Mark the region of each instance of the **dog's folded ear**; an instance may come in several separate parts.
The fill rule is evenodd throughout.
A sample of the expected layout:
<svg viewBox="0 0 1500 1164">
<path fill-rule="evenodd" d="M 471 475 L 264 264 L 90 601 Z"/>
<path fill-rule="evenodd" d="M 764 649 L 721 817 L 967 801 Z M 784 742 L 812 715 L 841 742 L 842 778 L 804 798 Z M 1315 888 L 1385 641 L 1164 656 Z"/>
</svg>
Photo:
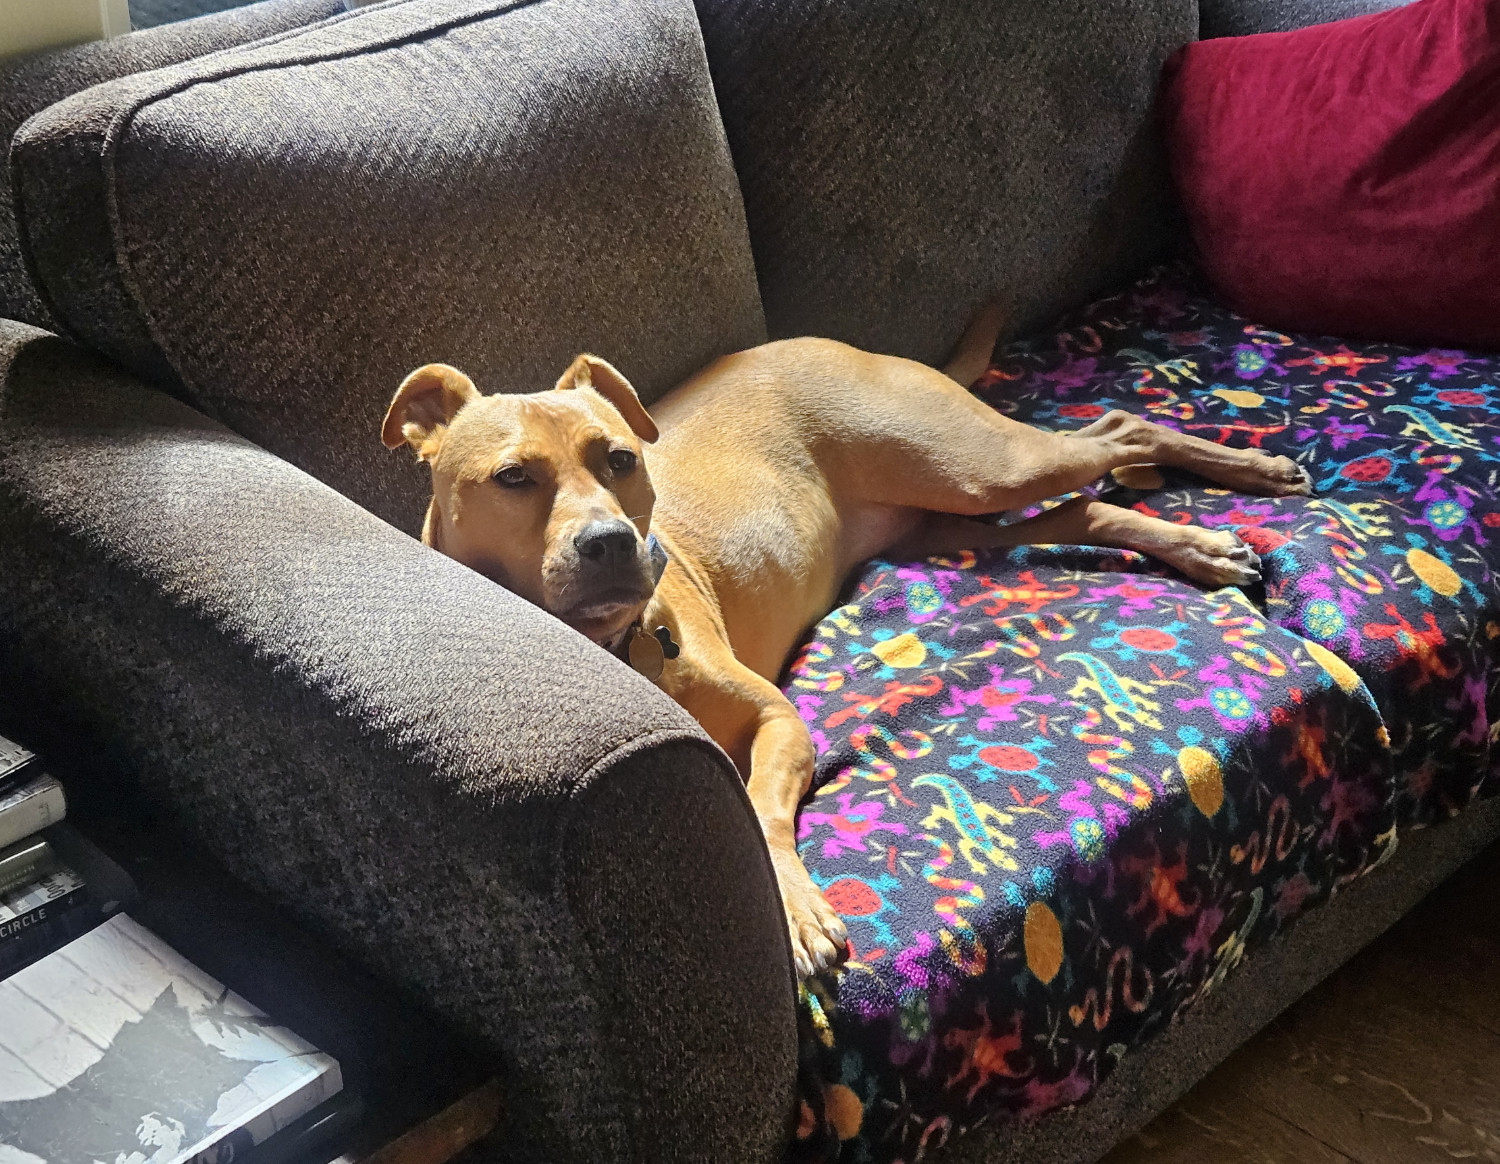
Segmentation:
<svg viewBox="0 0 1500 1164">
<path fill-rule="evenodd" d="M 612 404 L 639 438 L 647 443 L 655 442 L 659 435 L 657 427 L 640 402 L 635 390 L 622 374 L 605 360 L 589 354 L 580 354 L 558 380 L 555 390 L 592 388 Z"/>
<path fill-rule="evenodd" d="M 409 444 L 425 462 L 435 452 L 443 431 L 462 407 L 481 396 L 472 381 L 460 371 L 445 364 L 429 364 L 411 373 L 399 387 L 386 414 L 382 428 L 382 440 L 387 448 L 393 449 Z"/>
</svg>

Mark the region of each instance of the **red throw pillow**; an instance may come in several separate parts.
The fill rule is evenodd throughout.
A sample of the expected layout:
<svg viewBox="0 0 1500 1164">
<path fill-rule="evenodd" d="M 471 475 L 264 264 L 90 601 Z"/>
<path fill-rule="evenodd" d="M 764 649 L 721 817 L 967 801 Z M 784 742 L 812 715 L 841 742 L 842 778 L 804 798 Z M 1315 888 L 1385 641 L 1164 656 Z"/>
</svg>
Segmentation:
<svg viewBox="0 0 1500 1164">
<path fill-rule="evenodd" d="M 1173 171 L 1206 272 L 1232 307 L 1255 320 L 1281 329 L 1384 340 L 1500 348 L 1500 0 L 1420 0 L 1403 8 L 1290 32 L 1211 40 L 1188 45 L 1167 62 L 1162 104 Z"/>
</svg>

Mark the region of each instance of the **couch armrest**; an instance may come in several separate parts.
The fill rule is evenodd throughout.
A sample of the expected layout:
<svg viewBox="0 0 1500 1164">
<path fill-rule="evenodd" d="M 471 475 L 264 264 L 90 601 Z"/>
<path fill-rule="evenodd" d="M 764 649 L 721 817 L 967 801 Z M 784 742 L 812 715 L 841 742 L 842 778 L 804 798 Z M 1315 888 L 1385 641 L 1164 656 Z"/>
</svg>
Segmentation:
<svg viewBox="0 0 1500 1164">
<path fill-rule="evenodd" d="M 0 690 L 46 702 L 123 758 L 146 793 L 181 819 L 233 873 L 410 995 L 478 1038 L 499 1057 L 507 1100 L 506 1159 L 559 1161 L 774 1160 L 788 1133 L 796 1052 L 793 977 L 772 871 L 743 787 L 727 759 L 668 697 L 560 623 L 394 529 L 284 462 L 59 338 L 8 321 L 0 330 Z"/>
<path fill-rule="evenodd" d="M 1200 38 L 1205 39 L 1298 29 L 1304 27 L 1368 14 L 1402 6 L 1411 0 L 1200 0 Z"/>
<path fill-rule="evenodd" d="M 265 0 L 261 2 L 107 40 L 38 53 L 0 65 L 0 159 L 4 154 L 21 123 L 52 104 L 101 82 L 182 62 L 298 28 L 345 11 L 344 0 Z M 7 164 L 0 176 L 0 314 L 50 328 L 56 326 L 50 312 L 39 297 L 26 270 L 18 243 Z"/>
</svg>

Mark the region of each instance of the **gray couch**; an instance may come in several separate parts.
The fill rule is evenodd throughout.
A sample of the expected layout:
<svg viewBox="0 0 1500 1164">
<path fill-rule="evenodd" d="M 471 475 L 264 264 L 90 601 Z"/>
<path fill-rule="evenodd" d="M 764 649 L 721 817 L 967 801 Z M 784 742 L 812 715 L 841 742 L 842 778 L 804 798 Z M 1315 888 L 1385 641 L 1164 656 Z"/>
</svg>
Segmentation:
<svg viewBox="0 0 1500 1164">
<path fill-rule="evenodd" d="M 508 1095 L 497 1158 L 544 1161 L 778 1160 L 791 1133 L 797 1041 L 792 973 L 769 864 L 738 775 L 695 724 L 656 688 L 552 619 L 415 541 L 426 484 L 417 466 L 380 448 L 379 419 L 401 375 L 430 359 L 459 364 L 487 391 L 540 388 L 581 348 L 608 353 L 651 401 L 718 353 L 806 331 L 930 361 L 946 352 L 978 305 L 999 294 L 1031 328 L 1170 252 L 1179 237 L 1150 111 L 1160 63 L 1200 29 L 1194 0 L 877 3 L 843 0 L 397 0 L 345 14 L 340 0 L 274 0 L 6 66 L 0 84 L 12 203 L 0 211 L 0 714 L 38 717 L 115 759 L 141 797 L 175 814 L 236 876 L 486 1047 Z M 1141 1124 L 1500 830 L 1493 803 L 1404 845 L 1397 858 L 1280 938 L 1185 1021 L 1129 1057 L 1092 1102 L 1026 1129 L 995 1130 L 949 1145 L 945 1159 L 1086 1161 Z M 1212 2 L 1200 14 L 1204 32 L 1242 32 L 1367 10 L 1369 3 Z"/>
</svg>

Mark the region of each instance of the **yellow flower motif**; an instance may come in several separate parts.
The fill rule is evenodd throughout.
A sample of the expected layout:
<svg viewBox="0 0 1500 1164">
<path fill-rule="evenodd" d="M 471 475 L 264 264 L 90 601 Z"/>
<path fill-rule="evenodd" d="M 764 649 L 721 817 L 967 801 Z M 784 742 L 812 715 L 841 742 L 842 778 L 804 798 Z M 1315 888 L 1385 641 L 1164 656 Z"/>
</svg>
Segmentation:
<svg viewBox="0 0 1500 1164">
<path fill-rule="evenodd" d="M 1314 659 L 1345 692 L 1353 692 L 1359 688 L 1361 682 L 1356 672 L 1345 662 L 1331 651 L 1319 644 L 1311 641 L 1306 641 L 1305 646 L 1309 655 Z"/>
<path fill-rule="evenodd" d="M 1265 402 L 1265 398 L 1260 394 L 1249 390 L 1226 388 L 1221 387 L 1214 390 L 1211 394 L 1220 398 L 1237 407 L 1247 408 L 1260 406 Z"/>
<path fill-rule="evenodd" d="M 1222 770 L 1216 758 L 1205 749 L 1195 746 L 1186 746 L 1178 752 L 1178 761 L 1192 802 L 1205 817 L 1213 817 L 1223 804 L 1224 790 Z"/>
<path fill-rule="evenodd" d="M 1054 912 L 1044 902 L 1036 901 L 1029 906 L 1026 913 L 1023 930 L 1023 937 L 1028 966 L 1033 974 L 1043 983 L 1050 983 L 1060 969 L 1063 958 L 1063 944 L 1060 924 Z"/>
<path fill-rule="evenodd" d="M 1435 592 L 1446 597 L 1452 597 L 1458 594 L 1462 587 L 1462 581 L 1459 575 L 1438 558 L 1420 548 L 1411 548 L 1406 555 L 1407 563 L 1420 580 Z"/>
<path fill-rule="evenodd" d="M 925 646 L 914 634 L 908 632 L 878 643 L 870 649 L 883 663 L 894 668 L 902 669 L 920 666 L 926 660 L 927 654 Z"/>
</svg>

